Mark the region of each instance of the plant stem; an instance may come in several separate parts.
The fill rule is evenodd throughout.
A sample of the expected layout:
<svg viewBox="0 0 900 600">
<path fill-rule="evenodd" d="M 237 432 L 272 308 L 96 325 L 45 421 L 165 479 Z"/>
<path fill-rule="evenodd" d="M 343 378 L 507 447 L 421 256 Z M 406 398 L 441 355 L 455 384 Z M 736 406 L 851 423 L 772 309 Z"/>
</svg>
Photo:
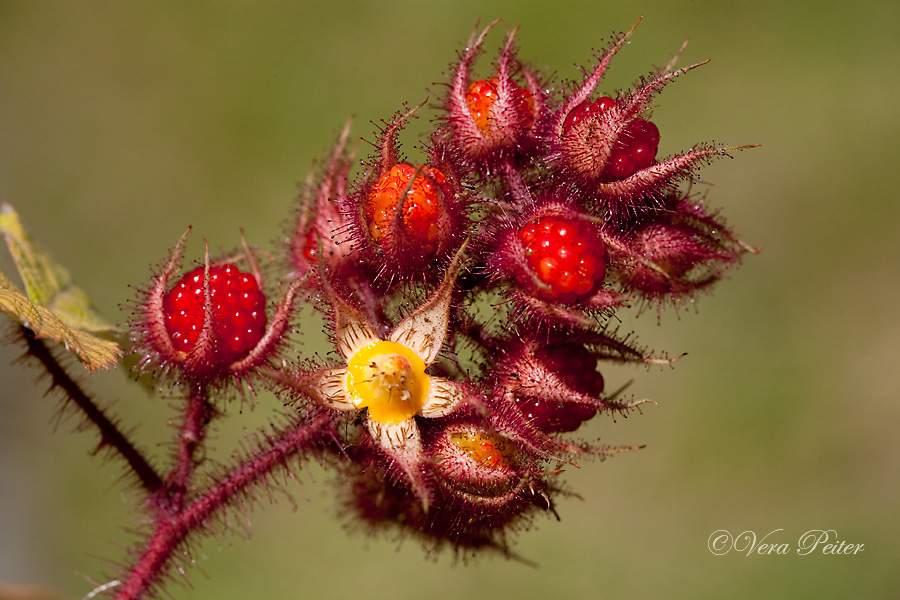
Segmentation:
<svg viewBox="0 0 900 600">
<path fill-rule="evenodd" d="M 170 567 L 173 554 L 191 533 L 200 530 L 214 514 L 222 512 L 231 504 L 239 504 L 253 485 L 263 482 L 273 470 L 280 467 L 286 469 L 289 460 L 306 456 L 303 452 L 319 444 L 327 435 L 334 417 L 327 413 L 321 413 L 309 419 L 297 421 L 278 436 L 268 437 L 270 443 L 252 456 L 240 461 L 237 467 L 206 492 L 176 514 L 159 516 L 153 533 L 131 570 L 123 579 L 116 598 L 120 600 L 133 600 L 141 597 L 155 585 Z"/>
<path fill-rule="evenodd" d="M 181 427 L 177 439 L 177 454 L 176 463 L 167 480 L 170 492 L 169 499 L 169 511 L 177 512 L 182 510 L 186 491 L 195 466 L 194 453 L 205 437 L 206 427 L 214 412 L 207 399 L 207 387 L 201 383 L 192 388 Z"/>
<path fill-rule="evenodd" d="M 106 414 L 67 372 L 48 347 L 44 340 L 35 338 L 34 334 L 29 328 L 21 327 L 21 331 L 27 347 L 27 356 L 37 361 L 51 378 L 51 390 L 56 388 L 62 391 L 66 398 L 65 404 L 72 403 L 82 414 L 85 422 L 96 427 L 100 434 L 100 441 L 95 452 L 104 447 L 109 447 L 123 458 L 129 468 L 137 477 L 144 489 L 152 496 L 163 488 L 162 478 L 150 464 L 140 450 L 135 447 L 118 426 L 117 422 Z"/>
</svg>

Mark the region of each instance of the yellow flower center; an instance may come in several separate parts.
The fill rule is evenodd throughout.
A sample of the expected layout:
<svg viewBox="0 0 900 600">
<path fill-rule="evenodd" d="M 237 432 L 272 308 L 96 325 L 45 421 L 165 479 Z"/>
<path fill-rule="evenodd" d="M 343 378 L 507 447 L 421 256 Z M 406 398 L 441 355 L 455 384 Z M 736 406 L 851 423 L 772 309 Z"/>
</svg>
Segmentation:
<svg viewBox="0 0 900 600">
<path fill-rule="evenodd" d="M 371 419 L 386 424 L 395 424 L 411 418 L 422 409 L 430 387 L 430 378 L 425 373 L 425 363 L 413 351 L 399 343 L 388 341 L 378 341 L 365 346 L 357 351 L 348 361 L 346 387 L 353 403 L 359 408 L 367 408 Z"/>
</svg>

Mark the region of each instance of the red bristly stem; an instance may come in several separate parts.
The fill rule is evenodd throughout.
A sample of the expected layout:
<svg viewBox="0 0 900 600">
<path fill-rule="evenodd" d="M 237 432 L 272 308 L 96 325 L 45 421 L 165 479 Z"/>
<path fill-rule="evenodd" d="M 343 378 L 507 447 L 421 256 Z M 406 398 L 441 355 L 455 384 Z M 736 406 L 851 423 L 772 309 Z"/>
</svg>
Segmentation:
<svg viewBox="0 0 900 600">
<path fill-rule="evenodd" d="M 208 402 L 207 395 L 207 386 L 199 384 L 192 389 L 186 409 L 184 419 L 177 438 L 177 461 L 167 480 L 170 493 L 170 511 L 178 511 L 182 509 L 186 490 L 195 466 L 194 453 L 205 437 L 206 427 L 215 412 Z"/>
<path fill-rule="evenodd" d="M 176 513 L 158 516 L 153 533 L 116 595 L 117 600 L 130 600 L 142 597 L 165 573 L 174 553 L 190 533 L 202 527 L 214 513 L 224 510 L 227 504 L 236 502 L 248 488 L 264 479 L 272 470 L 284 466 L 291 457 L 302 456 L 302 452 L 319 443 L 323 438 L 323 432 L 333 420 L 333 415 L 322 413 L 307 421 L 301 421 L 278 437 L 254 456 L 242 461 L 234 471 L 227 475 L 207 492 Z"/>
<path fill-rule="evenodd" d="M 149 495 L 157 494 L 164 486 L 162 478 L 138 449 L 134 446 L 120 429 L 66 371 L 47 346 L 44 340 L 35 338 L 34 333 L 28 328 L 20 327 L 27 349 L 26 356 L 38 361 L 51 378 L 51 388 L 59 388 L 66 397 L 65 404 L 72 403 L 82 414 L 85 422 L 97 428 L 101 438 L 96 451 L 104 447 L 110 448 L 121 456 Z"/>
</svg>

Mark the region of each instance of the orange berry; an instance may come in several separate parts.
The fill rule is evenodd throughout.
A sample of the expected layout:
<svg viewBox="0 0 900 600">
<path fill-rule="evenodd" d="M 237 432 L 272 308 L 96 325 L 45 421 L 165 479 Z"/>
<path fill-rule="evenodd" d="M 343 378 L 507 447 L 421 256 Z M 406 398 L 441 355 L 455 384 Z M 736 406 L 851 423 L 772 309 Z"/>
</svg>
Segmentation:
<svg viewBox="0 0 900 600">
<path fill-rule="evenodd" d="M 497 115 L 492 114 L 493 108 L 499 96 L 499 80 L 497 77 L 474 82 L 466 95 L 466 100 L 471 116 L 480 130 L 485 133 L 489 132 Z M 514 86 L 514 97 L 512 105 L 520 112 L 520 116 L 524 118 L 526 128 L 533 124 L 535 110 L 533 96 L 529 91 L 519 86 Z"/>
<path fill-rule="evenodd" d="M 365 211 L 369 231 L 373 239 L 380 242 L 389 234 L 396 209 L 402 198 L 402 221 L 403 231 L 408 237 L 430 246 L 439 241 L 441 234 L 440 226 L 441 196 L 446 179 L 442 171 L 426 166 L 413 166 L 405 164 L 396 164 L 373 185 L 369 193 Z"/>
</svg>

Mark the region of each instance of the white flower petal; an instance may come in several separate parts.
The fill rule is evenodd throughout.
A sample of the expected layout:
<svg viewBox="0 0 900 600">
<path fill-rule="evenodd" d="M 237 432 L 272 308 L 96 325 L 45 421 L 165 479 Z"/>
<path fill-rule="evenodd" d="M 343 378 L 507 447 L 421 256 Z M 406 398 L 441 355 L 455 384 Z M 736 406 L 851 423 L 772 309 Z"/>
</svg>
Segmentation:
<svg viewBox="0 0 900 600">
<path fill-rule="evenodd" d="M 346 391 L 346 379 L 347 371 L 346 367 L 334 367 L 317 370 L 304 377 L 300 386 L 303 391 L 321 405 L 340 411 L 356 410 L 357 408 L 350 400 Z"/>
<path fill-rule="evenodd" d="M 344 300 L 326 281 L 322 286 L 332 304 L 334 323 L 334 331 L 336 342 L 336 349 L 344 359 L 348 359 L 361 348 L 380 339 L 374 329 L 362 313 Z"/>
<path fill-rule="evenodd" d="M 369 417 L 367 425 L 374 440 L 383 448 L 391 452 L 417 451 L 421 449 L 421 441 L 419 431 L 414 419 L 409 419 L 392 424 L 379 422 Z"/>
<path fill-rule="evenodd" d="M 372 343 L 379 341 L 380 339 L 368 323 L 363 320 L 356 320 L 349 315 L 344 314 L 345 320 L 343 321 L 337 320 L 335 326 L 336 344 L 336 348 L 344 359 L 348 359 L 354 355 L 358 350 Z M 357 316 L 361 317 L 360 313 L 355 311 Z"/>
<path fill-rule="evenodd" d="M 368 417 L 367 426 L 372 437 L 385 453 L 389 455 L 402 470 L 411 484 L 414 492 L 419 499 L 425 512 L 429 510 L 430 498 L 429 489 L 421 468 L 422 452 L 421 438 L 418 427 L 414 419 L 408 419 L 395 424 L 382 423 Z"/>
<path fill-rule="evenodd" d="M 446 416 L 458 408 L 464 402 L 463 392 L 462 388 L 457 384 L 451 381 L 437 377 L 431 377 L 430 382 L 429 393 L 419 414 L 427 418 L 434 418 Z"/>
</svg>

